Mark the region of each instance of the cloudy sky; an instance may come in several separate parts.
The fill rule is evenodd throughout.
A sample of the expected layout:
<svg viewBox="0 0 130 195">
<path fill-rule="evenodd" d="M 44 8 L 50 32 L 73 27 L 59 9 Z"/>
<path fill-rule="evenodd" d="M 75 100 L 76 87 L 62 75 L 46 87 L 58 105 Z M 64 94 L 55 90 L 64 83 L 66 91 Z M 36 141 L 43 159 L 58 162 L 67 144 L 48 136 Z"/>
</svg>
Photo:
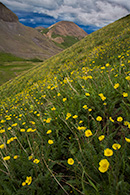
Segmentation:
<svg viewBox="0 0 130 195">
<path fill-rule="evenodd" d="M 65 20 L 68 21 L 72 21 L 74 22 L 81 27 L 87 32 L 90 33 L 108 24 L 113 22 L 118 19 L 129 14 L 130 12 L 130 0 L 2 0 L 0 1 L 4 4 L 15 13 L 19 18 L 20 22 L 24 24 L 25 25 L 33 27 L 40 26 L 48 27 L 53 24 L 59 21 Z"/>
</svg>

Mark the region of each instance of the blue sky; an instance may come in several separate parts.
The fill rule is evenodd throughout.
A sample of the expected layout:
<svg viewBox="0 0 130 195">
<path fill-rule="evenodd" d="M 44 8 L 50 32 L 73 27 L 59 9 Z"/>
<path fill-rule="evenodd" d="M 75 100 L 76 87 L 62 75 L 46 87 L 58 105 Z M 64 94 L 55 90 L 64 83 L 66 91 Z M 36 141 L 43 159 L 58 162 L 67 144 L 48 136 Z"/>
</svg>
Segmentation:
<svg viewBox="0 0 130 195">
<path fill-rule="evenodd" d="M 130 12 L 130 0 L 2 0 L 1 2 L 7 6 L 10 9 L 19 17 L 19 21 L 23 24 L 32 27 L 42 26 L 46 28 L 57 22 L 62 20 L 75 22 L 76 24 L 82 28 L 88 33 L 90 33 L 111 23 L 124 16 L 128 15 Z"/>
</svg>

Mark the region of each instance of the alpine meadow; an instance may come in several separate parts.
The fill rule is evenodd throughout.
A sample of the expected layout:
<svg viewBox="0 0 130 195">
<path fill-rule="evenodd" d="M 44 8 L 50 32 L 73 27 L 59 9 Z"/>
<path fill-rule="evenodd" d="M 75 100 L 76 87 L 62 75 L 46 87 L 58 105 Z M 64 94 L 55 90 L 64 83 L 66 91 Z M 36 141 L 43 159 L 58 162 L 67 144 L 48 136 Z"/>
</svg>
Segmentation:
<svg viewBox="0 0 130 195">
<path fill-rule="evenodd" d="M 5 195 L 70 195 L 130 195 L 130 15 L 121 19 L 92 33 L 70 47 L 23 73 L 12 80 L 7 82 L 0 86 L 0 98 L 1 102 L 0 109 L 0 194 Z"/>
</svg>

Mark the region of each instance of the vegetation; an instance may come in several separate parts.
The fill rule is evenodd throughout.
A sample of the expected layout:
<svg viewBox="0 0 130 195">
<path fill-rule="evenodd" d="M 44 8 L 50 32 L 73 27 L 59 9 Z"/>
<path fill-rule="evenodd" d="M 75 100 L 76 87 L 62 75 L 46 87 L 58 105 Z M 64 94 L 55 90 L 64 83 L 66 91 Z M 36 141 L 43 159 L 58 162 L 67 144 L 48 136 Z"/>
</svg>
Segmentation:
<svg viewBox="0 0 130 195">
<path fill-rule="evenodd" d="M 65 50 L 61 53 L 47 60 L 40 66 L 35 67 L 23 75 L 16 78 L 11 82 L 5 84 L 0 87 L 1 104 L 0 109 L 0 152 L 1 156 L 0 171 L 0 194 L 8 195 L 35 194 L 43 194 L 47 195 L 54 194 L 60 195 L 64 194 L 103 195 L 130 195 L 130 152 L 129 147 L 130 141 L 130 137 L 129 133 L 130 129 L 130 55 L 130 16 L 128 16 L 95 32 L 86 37 L 71 47 Z"/>
<path fill-rule="evenodd" d="M 65 49 L 71 46 L 79 41 L 80 40 L 76 37 L 72 36 L 66 36 L 55 34 L 53 31 L 52 36 L 52 38 L 61 37 L 62 37 L 64 41 L 65 42 L 61 43 L 56 44 L 58 43 L 54 41 L 55 44 L 60 47 Z"/>
<path fill-rule="evenodd" d="M 0 85 L 1 85 L 10 80 L 14 79 L 14 78 L 22 73 L 23 73 L 35 66 L 39 64 L 39 62 L 44 62 L 41 60 L 36 58 L 29 60 L 17 57 L 7 53 L 0 53 Z"/>
<path fill-rule="evenodd" d="M 8 53 L 0 52 L 0 66 L 1 64 L 1 63 L 6 62 L 10 62 L 19 61 L 23 61 L 25 60 L 19 57 L 17 57 L 13 55 Z"/>
<path fill-rule="evenodd" d="M 63 48 L 67 48 L 74 44 L 78 42 L 80 40 L 76 37 L 71 36 L 68 36 L 64 37 L 64 42 L 61 44 L 65 47 Z"/>
<path fill-rule="evenodd" d="M 44 28 L 46 29 L 38 30 L 43 34 L 48 34 L 46 33 L 50 30 L 48 28 Z"/>
</svg>

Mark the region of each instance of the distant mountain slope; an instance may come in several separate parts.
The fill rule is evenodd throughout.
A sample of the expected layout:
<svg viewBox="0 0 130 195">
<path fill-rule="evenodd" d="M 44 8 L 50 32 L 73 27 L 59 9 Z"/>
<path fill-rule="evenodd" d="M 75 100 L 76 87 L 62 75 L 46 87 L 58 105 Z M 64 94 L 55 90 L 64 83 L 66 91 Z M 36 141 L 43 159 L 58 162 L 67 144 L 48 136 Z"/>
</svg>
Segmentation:
<svg viewBox="0 0 130 195">
<path fill-rule="evenodd" d="M 4 52 L 11 53 L 17 56 L 27 58 L 38 58 L 45 59 L 50 57 L 56 54 L 62 50 L 54 44 L 51 40 L 49 40 L 35 29 L 25 26 L 20 23 L 19 24 L 18 18 L 15 14 L 1 3 L 0 4 L 0 51 Z"/>
<path fill-rule="evenodd" d="M 50 39 L 50 40 L 55 41 L 53 42 L 60 44 L 57 46 L 60 46 L 64 48 L 66 48 L 72 45 L 86 36 L 87 36 L 87 33 L 77 25 L 75 23 L 67 21 L 61 21 L 59 22 L 54 24 L 46 29 L 41 30 L 40 32 Z"/>
<path fill-rule="evenodd" d="M 7 95 L 13 93 L 12 88 L 18 92 L 15 93 L 19 93 L 27 84 L 28 82 L 28 87 L 30 86 L 31 88 L 31 83 L 36 83 L 41 80 L 45 78 L 49 79 L 50 81 L 54 79 L 50 77 L 52 72 L 54 73 L 58 71 L 58 67 L 62 73 L 62 71 L 64 72 L 66 68 L 69 72 L 74 69 L 78 70 L 86 65 L 91 67 L 91 65 L 96 64 L 96 66 L 101 66 L 101 64 L 110 63 L 112 63 L 117 60 L 120 61 L 120 58 L 118 58 L 118 55 L 123 55 L 125 48 L 125 50 L 129 50 L 130 44 L 130 27 L 129 29 L 130 23 L 130 15 L 127 16 L 117 21 L 99 30 L 92 33 L 71 47 L 67 49 L 59 54 L 45 61 L 42 66 L 39 66 L 34 69 L 29 71 L 27 75 L 26 73 L 22 78 L 22 76 L 16 79 L 9 84 L 5 84 L 1 89 L 1 93 L 3 93 Z M 22 87 L 18 88 L 17 87 L 16 80 L 21 86 Z M 27 81 L 31 80 L 30 83 Z"/>
<path fill-rule="evenodd" d="M 87 35 L 87 33 L 77 25 L 75 23 L 67 21 L 61 21 L 53 25 L 48 28 L 49 30 L 49 32 L 47 34 L 48 37 L 52 35 L 52 33 L 54 33 L 58 35 L 65 36 L 73 36 L 78 38 L 81 39 Z"/>
<path fill-rule="evenodd" d="M 10 10 L 3 4 L 0 2 L 0 19 L 6 22 L 18 22 L 18 17 Z"/>
</svg>

